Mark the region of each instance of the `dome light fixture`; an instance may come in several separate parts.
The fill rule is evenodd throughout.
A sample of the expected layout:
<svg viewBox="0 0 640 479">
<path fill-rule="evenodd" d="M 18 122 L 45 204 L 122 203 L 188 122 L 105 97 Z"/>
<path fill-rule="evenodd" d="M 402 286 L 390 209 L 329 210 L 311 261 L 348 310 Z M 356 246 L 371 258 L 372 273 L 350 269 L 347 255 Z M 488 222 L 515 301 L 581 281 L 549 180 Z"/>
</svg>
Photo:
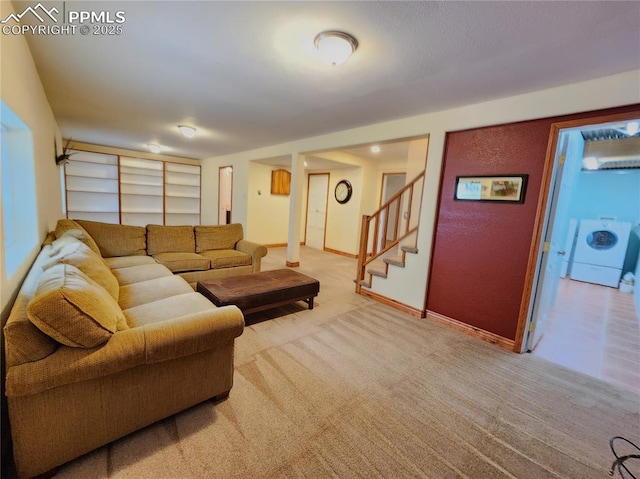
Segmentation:
<svg viewBox="0 0 640 479">
<path fill-rule="evenodd" d="M 160 145 L 156 144 L 147 144 L 148 148 L 151 152 L 156 154 L 160 153 L 161 149 Z"/>
<path fill-rule="evenodd" d="M 374 153 L 379 153 L 381 150 L 379 146 L 378 145 L 374 145 L 371 147 L 371 151 Z"/>
<path fill-rule="evenodd" d="M 639 130 L 640 129 L 640 125 L 638 121 L 632 121 L 628 123 L 627 122 L 626 129 L 627 135 L 632 136 L 634 136 Z"/>
<path fill-rule="evenodd" d="M 182 125 L 178 125 L 178 128 L 184 137 L 188 138 L 192 138 L 194 137 L 197 129 L 189 126 Z"/>
<path fill-rule="evenodd" d="M 334 66 L 342 65 L 358 47 L 358 42 L 354 37 L 347 33 L 338 31 L 325 31 L 318 34 L 314 39 L 314 43 L 319 53 L 320 58 L 325 62 Z"/>
</svg>

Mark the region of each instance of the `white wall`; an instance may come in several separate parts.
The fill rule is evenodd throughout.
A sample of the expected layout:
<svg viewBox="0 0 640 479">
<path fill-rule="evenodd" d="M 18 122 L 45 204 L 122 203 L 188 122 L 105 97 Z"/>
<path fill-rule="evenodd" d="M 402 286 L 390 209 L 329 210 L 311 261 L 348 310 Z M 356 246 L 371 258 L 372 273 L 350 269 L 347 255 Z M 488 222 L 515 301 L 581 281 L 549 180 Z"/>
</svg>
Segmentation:
<svg viewBox="0 0 640 479">
<path fill-rule="evenodd" d="M 222 157 L 213 157 L 202 161 L 204 175 L 209 170 L 215 178 L 218 166 L 229 164 L 247 169 L 247 163 L 253 159 L 278 157 L 297 152 L 322 151 L 401 138 L 429 135 L 429 148 L 418 241 L 419 254 L 415 255 L 412 267 L 406 270 L 410 275 L 398 284 L 375 282 L 373 290 L 417 309 L 423 309 L 425 298 L 439 186 L 446 132 L 594 110 L 632 104 L 640 102 L 640 69 L 629 72 L 467 106 L 400 119 L 266 147 Z M 234 186 L 234 214 L 236 204 L 240 213 L 241 205 L 235 202 L 235 196 L 246 190 L 247 182 L 246 177 Z M 203 204 L 203 211 L 211 209 L 210 205 Z M 212 187 L 210 193 L 217 194 Z M 246 222 L 246 210 L 243 216 Z"/>
<path fill-rule="evenodd" d="M 44 239 L 48 231 L 53 229 L 57 221 L 62 215 L 62 198 L 59 168 L 55 163 L 54 138 L 60 146 L 62 141 L 53 115 L 24 36 L 12 35 L 2 35 L 0 65 L 0 95 L 4 103 L 16 113 L 32 132 L 38 214 L 37 214 L 39 238 L 40 242 Z M 1 260 L 0 283 L 2 311 L 8 306 L 29 268 L 39 249 L 39 244 L 9 279 L 6 274 L 4 256 Z M 1 1 L 0 6 L 0 18 L 6 18 L 13 10 L 10 2 Z M 2 224 L 0 220 L 0 230 L 3 239 Z"/>
</svg>

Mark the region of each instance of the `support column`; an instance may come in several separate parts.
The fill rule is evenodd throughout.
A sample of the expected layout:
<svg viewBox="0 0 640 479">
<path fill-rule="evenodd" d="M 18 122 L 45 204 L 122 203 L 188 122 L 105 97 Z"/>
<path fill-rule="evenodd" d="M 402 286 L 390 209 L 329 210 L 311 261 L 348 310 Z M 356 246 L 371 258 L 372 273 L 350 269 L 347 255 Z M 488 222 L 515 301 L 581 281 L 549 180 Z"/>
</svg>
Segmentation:
<svg viewBox="0 0 640 479">
<path fill-rule="evenodd" d="M 292 169 L 290 196 L 290 201 L 288 231 L 288 243 L 286 259 L 286 266 L 291 267 L 298 267 L 300 264 L 300 233 L 302 224 L 302 215 L 303 195 L 305 173 L 304 166 L 304 156 L 297 152 L 293 152 L 291 161 Z"/>
</svg>

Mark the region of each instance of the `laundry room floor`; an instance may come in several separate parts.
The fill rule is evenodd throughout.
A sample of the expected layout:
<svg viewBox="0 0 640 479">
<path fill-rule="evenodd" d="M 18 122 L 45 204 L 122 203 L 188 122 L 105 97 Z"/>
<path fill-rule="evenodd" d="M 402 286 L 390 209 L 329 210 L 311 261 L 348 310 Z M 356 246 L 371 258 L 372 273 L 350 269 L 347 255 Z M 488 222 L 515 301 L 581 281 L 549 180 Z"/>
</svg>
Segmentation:
<svg viewBox="0 0 640 479">
<path fill-rule="evenodd" d="M 569 368 L 636 391 L 640 394 L 640 322 L 634 309 L 633 294 L 622 292 L 618 289 L 567 279 L 561 279 L 556 302 L 550 314 L 542 337 L 532 354 Z"/>
</svg>

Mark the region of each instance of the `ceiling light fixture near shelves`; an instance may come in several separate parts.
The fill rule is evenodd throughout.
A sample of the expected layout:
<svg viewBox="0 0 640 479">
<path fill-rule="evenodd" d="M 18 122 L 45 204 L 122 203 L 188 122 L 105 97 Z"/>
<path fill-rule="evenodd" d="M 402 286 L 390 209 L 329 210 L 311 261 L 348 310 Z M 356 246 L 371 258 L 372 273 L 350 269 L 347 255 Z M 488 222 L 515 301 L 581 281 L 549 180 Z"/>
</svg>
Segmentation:
<svg viewBox="0 0 640 479">
<path fill-rule="evenodd" d="M 347 33 L 338 31 L 325 31 L 318 34 L 315 38 L 314 43 L 319 53 L 320 58 L 325 62 L 332 65 L 337 66 L 345 63 L 350 56 L 358 47 L 358 42 L 354 37 Z"/>
<path fill-rule="evenodd" d="M 188 138 L 192 138 L 194 137 L 197 129 L 189 126 L 181 125 L 177 126 L 184 137 Z"/>
<path fill-rule="evenodd" d="M 379 146 L 375 145 L 371 147 L 371 151 L 374 153 L 379 153 L 381 150 Z"/>
<path fill-rule="evenodd" d="M 161 152 L 161 148 L 160 145 L 156 144 L 148 144 L 148 149 L 153 153 L 157 154 Z"/>
</svg>

